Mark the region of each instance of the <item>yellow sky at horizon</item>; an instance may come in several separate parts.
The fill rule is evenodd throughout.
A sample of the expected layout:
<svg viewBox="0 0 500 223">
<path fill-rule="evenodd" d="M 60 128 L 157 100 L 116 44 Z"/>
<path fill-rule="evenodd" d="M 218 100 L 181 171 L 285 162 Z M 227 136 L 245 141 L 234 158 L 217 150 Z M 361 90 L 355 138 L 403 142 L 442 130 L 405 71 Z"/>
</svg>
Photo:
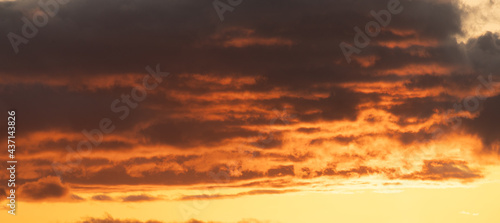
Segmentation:
<svg viewBox="0 0 500 223">
<path fill-rule="evenodd" d="M 500 217 L 497 213 L 500 198 L 499 181 L 480 185 L 472 188 L 423 189 L 415 188 L 393 193 L 382 193 L 371 190 L 363 190 L 353 193 L 295 193 L 275 195 L 259 195 L 240 197 L 232 199 L 221 199 L 198 202 L 200 212 L 187 219 L 183 217 L 179 209 L 183 205 L 193 207 L 193 201 L 161 201 L 130 203 L 110 202 L 94 202 L 72 203 L 55 202 L 42 204 L 38 203 L 20 203 L 18 214 L 15 218 L 3 215 L 0 220 L 9 220 L 9 222 L 22 222 L 57 223 L 74 222 L 85 217 L 103 218 L 107 213 L 117 219 L 157 220 L 168 222 L 183 222 L 192 218 L 203 221 L 228 222 L 237 222 L 243 219 L 254 219 L 285 223 L 298 223 L 302 222 L 329 223 L 335 218 L 335 222 L 383 222 L 388 223 L 415 222 L 454 222 L 458 223 L 475 222 L 500 222 Z M 29 210 L 29 216 L 22 213 Z"/>
<path fill-rule="evenodd" d="M 497 212 L 500 201 L 500 167 L 491 167 L 489 176 L 480 182 L 453 188 L 408 188 L 389 186 L 380 187 L 380 189 L 365 189 L 335 192 L 318 192 L 304 191 L 291 193 L 244 196 L 231 198 L 204 200 L 132 202 L 105 201 L 65 202 L 18 202 L 18 211 L 16 217 L 4 215 L 0 216 L 0 222 L 9 222 L 65 223 L 83 221 L 85 217 L 104 218 L 108 215 L 120 220 L 133 219 L 142 221 L 157 220 L 164 222 L 186 222 L 191 219 L 195 219 L 209 222 L 238 222 L 243 219 L 257 219 L 264 222 L 299 223 L 306 222 L 323 223 L 338 222 L 373 222 L 396 223 L 406 222 L 410 223 L 424 222 L 487 223 L 500 221 L 500 216 Z M 87 199 L 93 194 L 77 194 Z M 158 191 L 150 194 L 162 195 L 163 191 Z M 22 214 L 28 210 L 29 214 Z M 125 194 L 135 194 L 131 192 Z"/>
</svg>

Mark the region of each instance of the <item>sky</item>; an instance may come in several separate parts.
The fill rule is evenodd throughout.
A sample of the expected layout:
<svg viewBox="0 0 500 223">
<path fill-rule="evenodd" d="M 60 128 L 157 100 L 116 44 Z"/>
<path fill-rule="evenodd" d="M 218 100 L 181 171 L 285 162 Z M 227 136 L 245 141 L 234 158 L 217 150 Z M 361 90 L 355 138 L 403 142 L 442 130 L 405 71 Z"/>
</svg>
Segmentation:
<svg viewBox="0 0 500 223">
<path fill-rule="evenodd" d="M 1 169 L 0 174 L 0 222 L 79 223 L 299 223 L 364 222 L 409 223 L 431 222 L 484 223 L 499 222 L 500 184 L 500 4 L 497 0 L 460 1 L 456 0 L 216 0 L 212 1 L 172 0 L 23 0 L 19 1 L 0 1 L 0 81 L 0 109 L 6 124 L 0 143 L 8 145 L 8 111 L 15 111 L 15 133 L 16 187 L 9 187 L 9 153 L 6 146 L 0 154 Z M 10 189 L 15 189 L 16 203 L 15 216 L 8 212 Z"/>
</svg>

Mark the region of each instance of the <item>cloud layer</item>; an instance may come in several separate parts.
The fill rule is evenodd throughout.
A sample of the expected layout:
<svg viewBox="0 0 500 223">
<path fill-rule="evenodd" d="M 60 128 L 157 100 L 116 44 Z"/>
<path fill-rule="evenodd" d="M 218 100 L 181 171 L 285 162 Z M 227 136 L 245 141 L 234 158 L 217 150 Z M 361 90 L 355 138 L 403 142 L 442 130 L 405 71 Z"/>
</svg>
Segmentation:
<svg viewBox="0 0 500 223">
<path fill-rule="evenodd" d="M 116 186 L 162 185 L 182 188 L 219 186 L 243 190 L 233 194 L 217 194 L 207 198 L 220 198 L 301 191 L 322 180 L 327 185 L 355 179 L 377 178 L 389 183 L 404 181 L 441 183 L 456 182 L 465 184 L 485 178 L 484 165 L 497 165 L 500 145 L 497 126 L 499 110 L 498 82 L 500 36 L 490 31 L 461 43 L 456 39 L 465 33 L 462 22 L 465 11 L 457 1 L 401 1 L 402 13 L 392 16 L 390 24 L 380 29 L 380 33 L 348 63 L 339 47 L 340 42 L 353 44 L 356 33 L 354 27 L 362 27 L 374 19 L 370 12 L 387 9 L 387 0 L 294 1 L 262 0 L 245 2 L 221 22 L 210 2 L 180 1 L 125 1 L 73 0 L 60 8 L 57 14 L 16 54 L 8 41 L 0 41 L 0 77 L 1 111 L 16 108 L 18 115 L 19 142 L 24 148 L 17 153 L 24 165 L 19 177 L 23 193 L 28 200 L 63 199 L 70 201 L 115 202 L 148 202 L 162 199 L 147 192 L 117 196 L 99 193 L 83 198 L 75 194 L 69 186 L 106 188 Z M 31 19 L 38 7 L 36 1 L 0 2 L 0 36 L 11 32 L 22 35 L 23 17 Z M 153 90 L 145 92 L 145 100 L 138 100 L 137 88 L 150 73 L 145 67 L 158 65 L 161 70 L 172 74 Z M 97 147 L 92 144 L 103 118 L 109 119 L 116 130 L 102 136 L 102 141 Z M 130 113 L 123 121 L 112 105 L 117 99 Z M 121 222 L 110 217 L 103 219 L 89 219 L 84 222 Z M 186 194 L 180 197 L 188 200 L 200 195 Z M 0 178 L 8 179 L 3 171 Z"/>
</svg>

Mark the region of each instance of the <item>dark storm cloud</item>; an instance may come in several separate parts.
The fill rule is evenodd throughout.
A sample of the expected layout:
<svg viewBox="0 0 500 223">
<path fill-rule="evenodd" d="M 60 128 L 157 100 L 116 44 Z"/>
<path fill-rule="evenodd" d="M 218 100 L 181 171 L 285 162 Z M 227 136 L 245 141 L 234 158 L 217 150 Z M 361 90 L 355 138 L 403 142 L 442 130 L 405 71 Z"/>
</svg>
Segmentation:
<svg viewBox="0 0 500 223">
<path fill-rule="evenodd" d="M 177 57 L 182 47 L 189 46 L 202 37 L 207 35 L 205 30 L 210 30 L 212 26 L 206 19 L 210 17 L 211 10 L 205 4 L 185 1 L 106 1 L 80 1 L 76 0 L 62 6 L 56 17 L 52 18 L 48 25 L 40 29 L 39 34 L 20 50 L 18 58 L 9 53 L 3 54 L 4 59 L 14 59 L 10 65 L 3 65 L 6 71 L 26 74 L 26 72 L 39 73 L 53 72 L 66 75 L 114 73 L 139 72 L 148 64 L 161 58 L 166 61 Z M 22 15 L 18 12 L 17 2 L 13 4 L 3 3 L 2 9 L 12 16 L 4 19 L 8 22 L 1 27 L 3 37 L 10 31 L 20 33 L 22 23 L 20 19 Z M 1 48 L 12 52 L 9 42 L 2 42 Z M 36 8 L 36 1 L 30 1 L 32 7 L 24 6 L 24 10 Z M 30 61 L 30 66 L 25 66 L 24 70 L 17 69 L 27 61 Z M 138 53 L 143 56 L 137 58 Z M 68 57 L 70 51 L 72 56 Z"/>
<path fill-rule="evenodd" d="M 229 15 L 223 24 L 219 21 L 211 2 L 181 1 L 120 1 L 74 0 L 62 6 L 58 14 L 26 45 L 22 45 L 19 55 L 14 57 L 9 41 L 0 43 L 0 59 L 11 62 L 2 64 L 0 68 L 6 73 L 26 75 L 48 74 L 70 76 L 100 74 L 141 72 L 145 65 L 159 61 L 167 62 L 171 72 L 216 73 L 222 74 L 241 73 L 246 75 L 265 74 L 272 85 L 284 85 L 293 86 L 298 84 L 317 83 L 324 81 L 342 81 L 368 78 L 346 65 L 334 65 L 333 61 L 344 58 L 337 46 L 342 41 L 352 42 L 354 25 L 361 27 L 373 19 L 369 14 L 370 10 L 387 9 L 387 0 L 365 1 L 328 1 L 324 0 L 310 1 L 289 1 L 285 4 L 276 0 L 247 2 Z M 416 30 L 420 38 L 447 39 L 450 35 L 460 33 L 460 13 L 454 3 L 438 3 L 431 1 L 401 1 L 405 11 L 392 17 L 390 27 L 395 29 Z M 242 35 L 238 31 L 225 35 L 224 30 L 234 28 L 254 30 L 250 37 L 269 38 L 273 37 L 292 40 L 293 46 L 251 46 L 239 48 L 222 46 L 225 40 Z M 5 22 L 0 26 L 1 36 L 13 31 L 19 33 L 22 26 L 20 9 L 36 8 L 33 0 L 20 7 L 16 3 L 1 3 Z M 366 53 L 377 53 L 383 58 L 378 68 L 407 63 L 410 57 L 401 57 L 406 53 L 371 47 Z M 372 41 L 389 40 L 399 41 L 402 37 L 386 31 Z M 30 66 L 22 66 L 29 60 Z M 431 61 L 437 58 L 427 58 Z"/>
<path fill-rule="evenodd" d="M 31 155 L 38 152 L 55 151 L 63 152 L 67 152 L 66 147 L 71 145 L 76 145 L 81 141 L 72 141 L 64 139 L 54 141 L 52 140 L 42 141 L 36 146 L 32 148 L 28 147 L 25 149 L 30 150 Z M 119 141 L 109 141 L 99 144 L 99 149 L 105 151 L 121 150 L 121 151 L 133 149 L 133 144 L 125 142 Z"/>
<path fill-rule="evenodd" d="M 500 142 L 500 96 L 496 96 L 487 99 L 483 104 L 484 108 L 480 113 L 478 117 L 471 119 L 464 119 L 463 122 L 466 129 L 473 134 L 477 135 L 481 138 L 487 152 L 488 151 L 492 151 L 494 148 L 492 144 Z"/>
<path fill-rule="evenodd" d="M 155 124 L 142 131 L 142 134 L 151 142 L 177 146 L 182 148 L 205 145 L 213 145 L 221 142 L 226 139 L 230 139 L 236 137 L 243 137 L 256 136 L 258 132 L 246 129 L 233 125 L 229 122 L 221 121 L 208 121 L 204 122 L 194 121 L 173 121 L 168 123 Z"/>
<path fill-rule="evenodd" d="M 262 103 L 269 107 L 278 105 L 282 107 L 287 105 L 291 105 L 294 112 L 301 121 L 308 122 L 322 120 L 355 120 L 359 111 L 357 107 L 359 104 L 369 102 L 376 102 L 380 100 L 378 94 L 367 94 L 355 92 L 351 90 L 343 88 L 330 89 L 330 94 L 328 98 L 309 99 L 294 97 L 289 97 L 285 96 L 278 99 L 266 100 Z"/>
<path fill-rule="evenodd" d="M 434 114 L 438 112 L 442 112 L 443 110 L 453 108 L 452 102 L 454 102 L 458 99 L 448 95 L 440 95 L 436 97 L 419 97 L 403 99 L 401 104 L 395 105 L 390 108 L 389 111 L 394 114 L 400 117 L 400 124 L 405 124 L 407 118 L 417 118 L 421 120 L 426 120 Z"/>
<path fill-rule="evenodd" d="M 419 76 L 412 78 L 406 83 L 405 84 L 406 87 L 410 89 L 419 88 L 429 88 L 441 86 L 445 83 L 444 82 L 443 77 L 430 75 L 422 75 L 424 76 Z"/>
<path fill-rule="evenodd" d="M 387 7 L 387 0 L 367 1 L 290 1 L 285 4 L 276 0 L 247 2 L 236 11 L 227 15 L 224 23 L 220 23 L 211 2 L 179 1 L 120 1 L 74 0 L 62 6 L 56 16 L 26 45 L 22 45 L 19 54 L 14 57 L 8 39 L 0 43 L 0 60 L 10 62 L 0 64 L 0 68 L 6 76 L 37 77 L 48 74 L 55 79 L 62 77 L 71 79 L 73 85 L 83 78 L 113 74 L 144 73 L 144 66 L 160 62 L 172 73 L 196 73 L 219 76 L 231 75 L 248 76 L 264 76 L 257 83 L 240 89 L 241 93 L 247 90 L 268 92 L 280 87 L 299 93 L 322 92 L 331 92 L 331 96 L 325 99 L 311 100 L 298 97 L 282 97 L 276 100 L 258 101 L 253 104 L 274 108 L 278 105 L 291 104 L 299 115 L 301 121 L 356 119 L 358 111 L 356 107 L 360 102 L 376 101 L 380 98 L 375 94 L 362 94 L 343 89 L 328 89 L 311 85 L 321 83 L 336 83 L 356 81 L 398 81 L 401 77 L 373 75 L 381 70 L 403 66 L 409 63 L 425 64 L 432 62 L 453 63 L 461 58 L 449 59 L 450 55 L 456 55 L 457 45 L 452 43 L 434 48 L 429 47 L 430 58 L 416 58 L 408 54 L 405 49 L 390 49 L 374 45 L 364 49 L 363 55 L 378 55 L 382 59 L 372 68 L 361 69 L 357 65 L 333 62 L 344 59 L 337 45 L 343 41 L 351 42 L 354 36 L 353 26 L 362 26 L 373 19 L 369 14 L 370 10 L 378 11 Z M 112 101 L 130 90 L 117 87 L 90 93 L 85 91 L 71 91 L 62 87 L 45 87 L 37 85 L 4 86 L 3 103 L 27 113 L 20 124 L 24 129 L 43 130 L 54 128 L 68 128 L 79 131 L 96 127 L 100 118 L 117 115 L 111 113 L 109 108 Z M 387 29 L 371 41 L 400 41 L 410 38 L 448 40 L 449 36 L 460 32 L 460 12 L 452 2 L 415 1 L 411 2 L 402 1 L 404 12 L 393 16 L 389 29 L 412 30 L 415 34 L 404 36 Z M 23 12 L 36 8 L 36 1 L 0 3 L 4 22 L 0 24 L 0 35 L 5 35 L 9 32 L 21 32 Z M 191 142 L 180 142 L 191 137 L 184 132 L 192 130 L 174 125 L 154 125 L 143 131 L 153 142 L 184 146 Z M 195 129 L 191 135 L 199 137 L 190 144 L 210 143 L 225 139 L 219 135 L 225 132 L 227 137 L 244 137 L 252 133 L 237 127 L 219 125 L 217 130 L 208 130 L 206 135 Z M 284 45 L 233 47 L 223 45 L 234 38 L 278 38 L 292 41 L 292 46 Z M 142 106 L 132 112 L 139 115 L 127 119 L 120 129 L 130 128 L 147 118 L 153 118 L 158 114 Z M 148 99 L 150 105 L 160 106 L 170 111 L 190 106 L 173 99 L 158 97 Z M 178 82 L 171 81 L 165 85 L 166 89 L 184 89 L 193 94 L 202 94 L 210 92 L 206 84 L 197 89 L 184 86 L 175 78 Z M 203 129 L 206 123 L 193 123 Z M 251 34 L 244 30 L 252 30 Z"/>
<path fill-rule="evenodd" d="M 416 76 L 411 78 L 405 83 L 405 87 L 411 90 L 418 89 L 428 89 L 433 88 L 440 87 L 448 89 L 453 89 L 470 90 L 477 86 L 478 82 L 477 78 L 478 74 L 468 74 L 452 73 L 452 74 L 445 76 L 430 75 L 426 75 Z"/>
<path fill-rule="evenodd" d="M 500 38 L 499 34 L 495 34 L 490 32 L 488 32 L 476 38 L 469 39 L 467 43 L 461 46 L 467 53 L 467 62 L 469 62 L 476 72 L 480 74 L 488 74 L 492 73 L 498 78 L 499 74 L 500 66 L 498 62 L 500 59 Z"/>
<path fill-rule="evenodd" d="M 23 117 L 18 123 L 19 128 L 24 130 L 25 133 L 33 131 L 38 131 L 42 130 L 46 131 L 58 129 L 63 130 L 61 129 L 79 132 L 86 128 L 89 131 L 95 128 L 99 128 L 99 123 L 102 118 L 109 118 L 116 123 L 120 123 L 121 128 L 117 128 L 118 131 L 123 128 L 133 126 L 139 120 L 144 120 L 145 117 L 151 117 L 154 115 L 144 106 L 139 106 L 133 110 L 131 108 L 131 115 L 121 122 L 118 117 L 122 114 L 112 112 L 111 107 L 111 103 L 115 100 L 120 98 L 122 94 L 130 94 L 132 88 L 115 88 L 111 90 L 85 91 L 80 91 L 72 90 L 67 87 L 50 87 L 42 85 L 5 85 L 0 88 L 2 95 L 2 99 L 5 104 L 17 109 L 19 117 Z"/>
<path fill-rule="evenodd" d="M 387 0 L 362 1 L 358 0 L 293 0 L 285 2 L 277 0 L 260 0 L 244 2 L 235 12 L 227 13 L 225 22 L 220 22 L 210 1 L 98 0 L 73 0 L 61 7 L 58 14 L 26 45 L 21 45 L 19 54 L 15 55 L 6 37 L 0 43 L 0 76 L 1 111 L 12 106 L 19 111 L 19 129 L 25 133 L 55 129 L 67 132 L 79 132 L 83 129 L 95 129 L 103 116 L 116 120 L 117 115 L 110 111 L 110 103 L 131 89 L 112 84 L 109 88 L 70 88 L 82 85 L 80 81 L 111 75 L 142 74 L 145 66 L 160 63 L 165 70 L 175 75 L 156 94 L 148 95 L 148 99 L 117 127 L 117 131 L 136 131 L 133 135 L 149 144 L 170 145 L 180 149 L 217 146 L 227 140 L 259 136 L 258 132 L 244 126 L 269 124 L 269 119 L 249 108 L 255 107 L 270 110 L 289 106 L 300 122 L 357 120 L 362 104 L 375 104 L 390 95 L 382 93 L 366 93 L 350 88 L 335 86 L 342 83 L 401 82 L 408 89 L 424 89 L 442 86 L 451 90 L 470 89 L 471 74 L 455 74 L 443 77 L 432 74 L 399 76 L 393 71 L 411 65 L 437 65 L 447 67 L 468 64 L 480 72 L 492 72 L 498 69 L 498 36 L 488 33 L 465 45 L 458 44 L 452 36 L 461 33 L 461 13 L 455 1 L 401 1 L 405 11 L 392 17 L 391 23 L 357 56 L 376 56 L 380 58 L 371 66 L 365 67 L 356 62 L 347 65 L 338 44 L 344 41 L 352 44 L 355 26 L 363 28 L 366 23 L 374 19 L 369 15 L 370 10 L 378 11 L 387 7 Z M 84 159 L 79 167 L 63 176 L 64 181 L 77 184 L 128 185 L 148 184 L 187 185 L 218 182 L 207 171 L 202 172 L 182 164 L 199 158 L 196 156 L 135 158 L 121 162 L 109 160 Z M 447 95 L 435 97 L 395 98 L 400 104 L 385 109 L 400 118 L 398 125 L 406 125 L 408 118 L 427 119 L 437 111 L 450 108 L 457 98 Z M 10 32 L 20 34 L 23 14 L 37 7 L 35 0 L 0 3 L 0 37 Z M 480 176 L 472 170 L 464 172 L 466 164 L 451 162 L 429 162 L 421 172 L 415 174 L 412 179 L 435 179 L 474 178 Z M 491 105 L 477 118 L 464 124 L 470 131 L 479 135 L 488 143 L 495 141 L 498 133 L 491 125 L 498 111 L 496 99 L 488 99 Z M 228 182 L 295 176 L 295 165 L 284 164 L 258 171 L 246 170 L 240 176 L 231 178 Z M 179 75 L 198 73 L 205 77 L 253 77 L 256 83 L 236 87 L 232 84 L 188 84 L 188 78 Z M 60 182 L 27 183 L 28 195 L 34 199 L 63 196 L 68 193 Z M 360 166 L 349 170 L 330 168 L 320 170 L 315 174 L 346 177 L 374 174 L 393 176 L 393 170 Z M 213 98 L 184 100 L 182 96 L 202 97 L 212 93 L 233 93 L 238 96 L 248 93 L 263 92 L 270 95 L 279 91 L 287 92 L 275 97 L 246 100 Z M 132 175 L 127 168 L 142 164 L 158 164 L 164 162 L 178 164 L 184 168 L 181 172 L 172 170 L 144 171 L 139 175 Z M 284 162 L 302 162 L 312 158 L 310 154 L 275 154 L 262 152 L 262 156 Z M 213 113 L 193 110 L 214 109 L 224 105 L 238 107 L 252 117 L 237 117 L 241 113 L 221 109 L 217 121 L 204 119 Z M 285 141 L 282 132 L 275 132 L 269 144 L 265 139 L 256 142 L 266 149 L 280 149 Z M 408 133 L 394 132 L 393 136 L 405 144 L 428 137 L 425 132 Z M 102 142 L 102 149 L 129 152 L 134 145 L 124 142 Z M 65 144 L 75 145 L 74 141 L 66 140 L 49 141 L 40 143 L 40 149 L 64 149 Z M 390 48 L 381 44 L 416 40 L 431 44 L 406 48 Z M 345 144 L 357 140 L 356 136 L 347 135 L 332 138 Z M 41 84 L 22 84 L 8 81 L 15 78 L 22 80 L 36 79 Z M 267 45 L 255 43 L 256 39 L 277 39 L 276 43 Z M 250 44 L 239 47 L 228 43 L 240 39 L 247 40 Z M 47 79 L 65 82 L 62 87 L 48 86 Z M 321 129 L 301 128 L 296 131 L 312 134 Z M 103 220 L 95 219 L 89 222 L 121 222 L 112 218 Z M 310 139 L 311 144 L 319 144 L 328 138 Z M 86 167 L 100 165 L 100 169 L 91 171 Z M 174 116 L 191 115 L 198 118 L 178 118 Z M 315 93 L 320 93 L 328 97 L 309 97 Z M 279 187 L 287 184 L 279 182 L 268 186 Z M 223 167 L 213 167 L 212 172 L 218 173 Z M 168 91 L 179 91 L 177 98 Z M 424 52 L 424 56 L 410 52 Z"/>
</svg>

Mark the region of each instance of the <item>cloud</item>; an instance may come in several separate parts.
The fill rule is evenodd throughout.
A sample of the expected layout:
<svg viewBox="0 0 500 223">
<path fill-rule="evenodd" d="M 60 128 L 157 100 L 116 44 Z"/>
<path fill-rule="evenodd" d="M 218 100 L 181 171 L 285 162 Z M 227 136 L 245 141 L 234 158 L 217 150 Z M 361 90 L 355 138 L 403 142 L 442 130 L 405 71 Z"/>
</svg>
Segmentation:
<svg viewBox="0 0 500 223">
<path fill-rule="evenodd" d="M 191 147 L 203 145 L 215 145 L 222 142 L 224 140 L 239 137 L 248 137 L 257 135 L 257 132 L 245 129 L 233 124 L 229 121 L 208 121 L 204 122 L 190 121 L 174 121 L 167 123 L 155 124 L 142 131 L 143 135 L 148 138 L 150 142 L 172 145 L 182 148 L 187 147 Z"/>
<path fill-rule="evenodd" d="M 323 176 L 321 175 L 330 176 L 338 176 L 346 178 L 364 176 L 372 174 L 386 174 L 387 178 L 393 175 L 395 171 L 394 169 L 386 168 L 375 168 L 364 166 L 360 166 L 353 168 L 344 170 L 340 170 L 335 167 L 328 167 L 321 171 L 317 171 L 316 174 L 318 176 Z M 304 170 L 302 171 L 309 172 L 309 170 L 308 170 Z"/>
<path fill-rule="evenodd" d="M 321 130 L 321 128 L 305 128 L 304 127 L 296 129 L 297 132 L 308 133 L 312 133 L 317 132 Z"/>
<path fill-rule="evenodd" d="M 8 189 L 0 188 L 0 200 L 2 200 L 6 199 L 8 191 Z"/>
<path fill-rule="evenodd" d="M 110 214 L 106 213 L 106 216 L 101 218 L 86 217 L 85 219 L 77 222 L 78 223 L 221 223 L 223 222 L 211 221 L 202 221 L 194 219 L 191 219 L 187 221 L 181 222 L 167 222 L 152 220 L 144 221 L 129 219 L 119 219 L 113 218 Z M 268 223 L 268 221 L 260 221 L 256 219 L 244 219 L 233 223 Z"/>
<path fill-rule="evenodd" d="M 450 103 L 454 98 L 444 95 L 439 97 L 409 98 L 404 100 L 401 104 L 392 106 L 389 110 L 392 113 L 397 115 L 402 119 L 401 123 L 405 123 L 404 119 L 413 118 L 417 118 L 422 120 L 426 120 L 430 118 L 434 114 L 438 111 L 442 111 L 446 109 L 450 108 Z"/>
<path fill-rule="evenodd" d="M 491 32 L 487 32 L 476 38 L 471 38 L 465 43 L 461 45 L 461 49 L 465 51 L 467 56 L 467 62 L 471 64 L 476 72 L 482 74 L 486 74 L 493 73 L 498 76 L 498 70 L 500 69 L 500 65 L 494 62 L 500 60 L 500 34 Z"/>
<path fill-rule="evenodd" d="M 113 218 L 112 216 L 106 213 L 106 216 L 103 218 L 96 218 L 88 217 L 83 220 L 77 222 L 80 223 L 163 223 L 160 221 L 150 220 L 146 221 L 132 220 L 128 219 L 122 220 Z"/>
<path fill-rule="evenodd" d="M 355 120 L 359 111 L 358 107 L 361 103 L 371 101 L 375 102 L 379 100 L 378 96 L 375 94 L 366 94 L 352 91 L 352 90 L 344 88 L 335 88 L 331 89 L 328 89 L 329 97 L 311 99 L 305 98 L 284 96 L 278 99 L 265 100 L 264 105 L 269 107 L 274 106 L 284 107 L 287 105 L 291 105 L 293 109 L 293 113 L 298 115 L 299 121 L 308 122 L 322 120 L 341 120 L 345 119 L 350 120 Z"/>
<path fill-rule="evenodd" d="M 190 195 L 181 197 L 179 200 L 189 200 L 210 199 L 217 199 L 234 198 L 243 196 L 254 195 L 278 194 L 290 193 L 294 192 L 298 192 L 300 190 L 291 189 L 289 190 L 251 190 L 246 192 L 242 192 L 234 194 L 214 194 L 208 195 L 204 194 L 200 195 Z"/>
<path fill-rule="evenodd" d="M 71 194 L 70 196 L 70 200 L 71 199 L 75 201 L 84 201 L 85 199 L 75 194 Z"/>
<path fill-rule="evenodd" d="M 110 201 L 114 200 L 113 198 L 107 195 L 103 194 L 99 195 L 96 195 L 92 196 L 92 200 L 101 201 Z"/>
<path fill-rule="evenodd" d="M 495 151 L 499 154 L 500 150 L 496 150 L 495 144 L 500 142 L 499 134 L 500 136 L 500 131 L 498 127 L 500 124 L 500 96 L 495 96 L 485 100 L 483 103 L 483 108 L 478 117 L 470 119 L 464 119 L 463 121 L 465 128 L 469 130 L 472 134 L 476 134 L 481 138 L 484 145 L 484 151 Z"/>
<path fill-rule="evenodd" d="M 135 202 L 150 201 L 154 201 L 159 199 L 157 197 L 153 197 L 145 194 L 140 194 L 142 195 L 131 195 L 124 197 L 122 201 L 127 202 Z"/>
<path fill-rule="evenodd" d="M 25 198 L 33 200 L 39 200 L 55 198 L 61 198 L 69 194 L 69 188 L 61 183 L 60 179 L 56 177 L 45 177 L 38 180 L 34 182 L 30 182 L 23 184 L 20 188 L 20 192 Z"/>
<path fill-rule="evenodd" d="M 476 148 L 464 148 L 458 162 L 432 153 L 424 141 L 440 142 L 442 152 L 456 146 L 431 138 L 433 128 L 442 126 L 442 114 L 476 88 L 478 75 L 491 73 L 498 78 L 499 34 L 488 32 L 461 44 L 454 37 L 462 34 L 462 10 L 456 1 L 403 1 L 404 12 L 393 17 L 389 26 L 382 28 L 379 34 L 349 65 L 339 49 L 339 42 L 353 43 L 354 27 L 361 27 L 373 18 L 368 12 L 386 7 L 387 0 L 361 1 L 339 0 L 290 1 L 285 5 L 280 0 L 259 0 L 246 2 L 221 24 L 209 1 L 166 1 L 72 0 L 27 44 L 23 44 L 15 58 L 9 41 L 0 42 L 1 77 L 0 82 L 0 110 L 16 108 L 20 116 L 18 126 L 27 137 L 20 137 L 18 143 L 26 145 L 26 163 L 32 164 L 20 177 L 27 182 L 22 188 L 30 199 L 39 200 L 72 196 L 67 186 L 53 178 L 52 161 L 64 162 L 76 153 L 68 153 L 66 145 L 74 148 L 84 137 L 80 131 L 98 128 L 100 119 L 108 117 L 116 124 L 116 132 L 104 136 L 104 141 L 63 176 L 64 181 L 76 186 L 155 185 L 199 186 L 218 183 L 209 173 L 219 173 L 230 176 L 224 186 L 277 188 L 297 185 L 287 179 L 308 180 L 325 176 L 351 178 L 380 175 L 390 178 L 437 181 L 482 178 L 481 171 L 469 167 L 481 161 L 467 155 Z M 453 132 L 461 139 L 480 138 L 487 152 L 498 150 L 498 95 L 486 99 L 481 110 L 473 114 L 463 114 L 464 131 Z M 143 67 L 156 64 L 173 75 L 158 88 L 147 93 L 147 98 L 122 122 L 110 108 L 111 102 L 128 92 L 148 74 Z M 0 12 L 4 18 L 0 24 L 0 34 L 21 33 L 22 17 L 37 7 L 37 0 L 6 2 L 0 2 Z M 410 175 L 398 175 L 397 170 L 409 170 L 401 153 L 421 151 L 430 152 L 422 169 Z M 272 109 L 284 109 L 295 116 L 286 123 L 278 120 Z M 141 194 L 122 197 L 123 201 L 152 201 L 158 198 Z M 103 194 L 94 196 L 92 200 L 104 201 L 114 199 Z M 2 180 L 8 177 L 3 171 L 0 175 Z"/>
<path fill-rule="evenodd" d="M 289 165 L 287 166 L 281 166 L 274 168 L 270 169 L 267 171 L 267 175 L 271 177 L 284 176 L 288 176 L 286 175 L 293 176 L 295 175 L 294 171 L 294 167 L 293 165 Z"/>
<path fill-rule="evenodd" d="M 227 22 L 225 27 L 219 28 L 219 20 L 211 5 L 203 2 L 179 1 L 168 2 L 147 0 L 139 2 L 103 1 L 87 1 L 75 0 L 60 8 L 59 12 L 37 36 L 36 40 L 22 46 L 18 57 L 13 58 L 12 46 L 6 41 L 0 45 L 0 60 L 10 59 L 13 63 L 5 63 L 0 68 L 7 73 L 18 74 L 22 76 L 35 76 L 51 74 L 54 78 L 63 76 L 67 73 L 93 75 L 131 73 L 140 73 L 145 65 L 160 58 L 170 62 L 170 71 L 196 73 L 217 71 L 222 74 L 237 73 L 266 73 L 271 84 L 292 85 L 319 83 L 323 81 L 359 79 L 361 75 L 344 66 L 334 67 L 325 62 L 343 58 L 337 46 L 342 41 L 352 42 L 354 34 L 353 27 L 362 25 L 373 19 L 367 16 L 370 10 L 384 8 L 387 0 L 367 1 L 362 5 L 349 1 L 334 1 L 318 0 L 307 2 L 291 2 L 284 9 L 281 1 L 257 1 L 245 4 Z M 417 34 L 406 36 L 384 30 L 374 41 L 400 41 L 417 38 L 442 40 L 460 32 L 461 19 L 459 7 L 451 2 L 418 1 L 403 3 L 405 11 L 393 19 L 390 25 L 395 30 L 413 30 Z M 6 16 L 6 22 L 0 28 L 3 33 L 14 32 L 19 34 L 22 26 L 19 13 L 36 7 L 36 0 L 21 2 L 3 3 L 2 14 Z M 366 54 L 377 53 L 384 59 L 380 62 L 383 67 L 393 58 L 395 64 L 407 59 L 382 48 L 367 49 Z M 42 53 L 47 57 L 43 60 L 31 60 L 30 66 L 17 66 L 22 62 L 38 56 Z M 266 24 L 254 23 L 257 13 L 266 20 Z M 80 53 L 67 57 L 66 50 Z M 263 47 L 262 43 L 285 43 Z M 167 53 L 182 50 L 184 54 Z M 240 43 L 237 48 L 227 43 Z M 260 67 L 249 66 L 251 61 Z M 315 75 L 301 75 L 306 71 Z M 126 33 L 130 38 L 120 38 Z M 57 65 L 49 61 L 60 61 Z M 289 68 L 282 66 L 286 62 Z M 130 29 L 137 31 L 131 34 Z M 139 58 L 135 55 L 145 55 Z"/>
<path fill-rule="evenodd" d="M 426 160 L 422 168 L 422 170 L 403 177 L 408 179 L 431 180 L 442 180 L 451 179 L 470 180 L 483 177 L 480 171 L 475 169 L 470 168 L 465 161 L 447 160 Z"/>
</svg>

